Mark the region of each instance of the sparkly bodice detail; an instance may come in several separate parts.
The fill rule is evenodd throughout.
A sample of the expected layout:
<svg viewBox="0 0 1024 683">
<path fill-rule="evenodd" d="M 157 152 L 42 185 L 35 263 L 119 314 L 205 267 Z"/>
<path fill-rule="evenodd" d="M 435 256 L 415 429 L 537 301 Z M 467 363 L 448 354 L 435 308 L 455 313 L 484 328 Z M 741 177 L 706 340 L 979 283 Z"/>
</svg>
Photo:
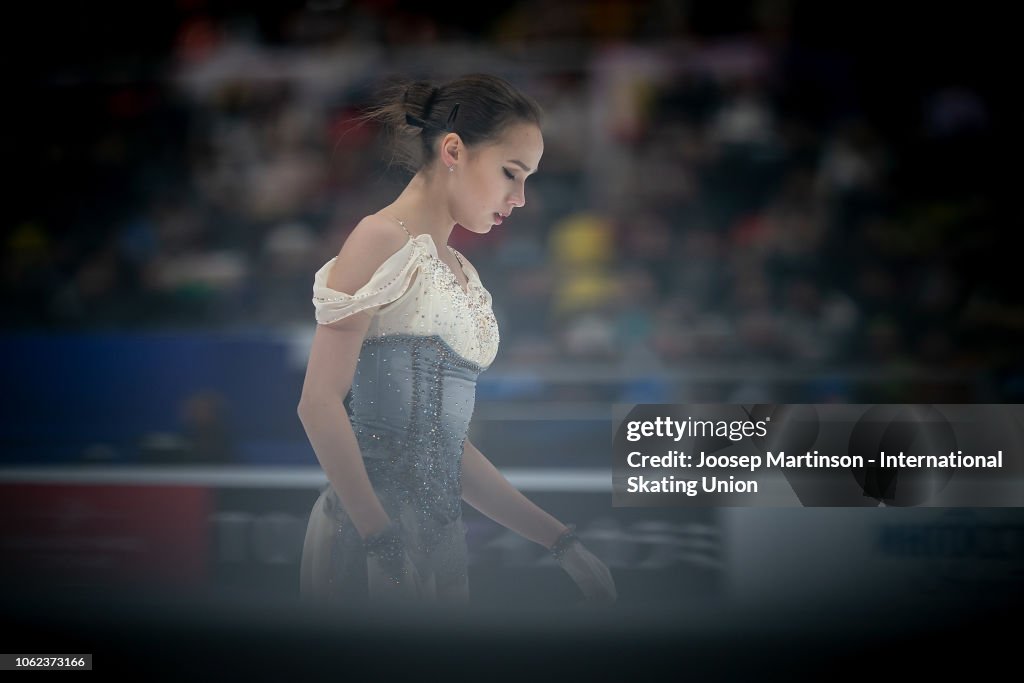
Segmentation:
<svg viewBox="0 0 1024 683">
<path fill-rule="evenodd" d="M 461 508 L 461 462 L 464 444 L 474 407 L 476 383 L 481 367 L 462 358 L 436 336 L 389 335 L 366 340 L 361 351 L 352 385 L 351 422 L 369 475 L 378 491 L 383 489 L 403 502 L 412 504 L 420 517 L 434 520 L 419 527 L 421 535 L 438 522 L 446 524 L 458 518 Z"/>
<path fill-rule="evenodd" d="M 331 290 L 326 283 L 335 261 L 334 257 L 317 272 L 314 279 L 313 298 L 318 324 L 329 324 L 367 308 L 378 307 L 366 335 L 367 339 L 396 335 L 436 336 L 461 358 L 484 368 L 491 364 L 497 352 L 499 337 L 490 294 L 483 285 L 475 268 L 455 250 L 448 247 L 460 264 L 468 280 L 467 289 L 463 289 L 451 268 L 438 257 L 437 247 L 428 233 L 410 237 L 404 245 L 381 265 L 367 283 L 353 294 Z"/>
</svg>

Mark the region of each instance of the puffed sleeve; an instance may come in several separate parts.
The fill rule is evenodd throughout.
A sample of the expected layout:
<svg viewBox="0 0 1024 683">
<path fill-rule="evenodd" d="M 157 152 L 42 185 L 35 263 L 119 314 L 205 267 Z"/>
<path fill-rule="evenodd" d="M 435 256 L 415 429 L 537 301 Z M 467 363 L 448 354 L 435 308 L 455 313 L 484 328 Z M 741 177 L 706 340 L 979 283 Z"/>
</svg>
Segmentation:
<svg viewBox="0 0 1024 683">
<path fill-rule="evenodd" d="M 406 242 L 404 246 L 385 260 L 366 283 L 354 293 L 350 294 L 334 290 L 327 286 L 327 279 L 337 258 L 332 258 L 315 274 L 312 299 L 315 309 L 315 316 L 318 324 L 330 324 L 368 308 L 381 306 L 392 302 L 401 297 L 408 287 L 424 253 L 423 244 L 416 237 Z"/>
</svg>

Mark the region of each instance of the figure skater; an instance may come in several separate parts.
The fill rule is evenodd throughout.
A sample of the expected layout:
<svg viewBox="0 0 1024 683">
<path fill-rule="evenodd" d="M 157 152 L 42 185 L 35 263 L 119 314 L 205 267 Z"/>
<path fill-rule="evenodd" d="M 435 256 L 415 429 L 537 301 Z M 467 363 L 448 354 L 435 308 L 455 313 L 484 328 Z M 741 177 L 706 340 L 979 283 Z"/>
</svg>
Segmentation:
<svg viewBox="0 0 1024 683">
<path fill-rule="evenodd" d="M 472 263 L 447 243 L 455 226 L 484 235 L 526 203 L 525 182 L 537 169 L 542 155 L 541 112 L 537 104 L 503 79 L 489 75 L 470 75 L 439 85 L 419 81 L 392 86 L 365 118 L 383 123 L 399 143 L 410 139 L 411 149 L 395 151 L 415 175 L 393 202 L 357 223 L 339 252 L 315 274 L 313 287 L 316 327 L 298 410 L 302 424 L 329 482 L 311 511 L 301 559 L 301 595 L 341 603 L 365 598 L 407 601 L 468 601 L 467 554 L 461 504 L 463 500 L 495 521 L 548 549 L 590 602 L 612 602 L 617 596 L 610 570 L 582 544 L 572 530 L 523 496 L 467 438 L 478 375 L 494 360 L 500 338 L 489 295 Z M 342 403 L 351 388 L 351 418 Z"/>
</svg>

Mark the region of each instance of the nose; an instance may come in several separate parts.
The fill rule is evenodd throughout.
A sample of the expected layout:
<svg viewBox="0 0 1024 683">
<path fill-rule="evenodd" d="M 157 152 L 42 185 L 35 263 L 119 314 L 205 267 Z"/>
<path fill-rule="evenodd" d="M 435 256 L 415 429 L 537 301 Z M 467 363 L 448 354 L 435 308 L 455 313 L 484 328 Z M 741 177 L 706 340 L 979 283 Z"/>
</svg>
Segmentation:
<svg viewBox="0 0 1024 683">
<path fill-rule="evenodd" d="M 521 207 L 525 205 L 526 202 L 525 189 L 524 187 L 521 191 L 513 194 L 509 198 L 509 204 L 513 207 Z"/>
</svg>

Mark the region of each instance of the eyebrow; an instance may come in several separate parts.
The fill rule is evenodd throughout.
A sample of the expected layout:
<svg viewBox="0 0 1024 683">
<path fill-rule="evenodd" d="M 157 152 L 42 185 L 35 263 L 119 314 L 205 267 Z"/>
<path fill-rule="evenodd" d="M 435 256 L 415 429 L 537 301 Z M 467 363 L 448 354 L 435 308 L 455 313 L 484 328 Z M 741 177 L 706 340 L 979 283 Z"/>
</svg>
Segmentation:
<svg viewBox="0 0 1024 683">
<path fill-rule="evenodd" d="M 525 164 L 521 161 L 517 159 L 511 159 L 508 163 L 513 163 L 519 166 L 528 173 L 532 172 L 532 169 Z"/>
</svg>

